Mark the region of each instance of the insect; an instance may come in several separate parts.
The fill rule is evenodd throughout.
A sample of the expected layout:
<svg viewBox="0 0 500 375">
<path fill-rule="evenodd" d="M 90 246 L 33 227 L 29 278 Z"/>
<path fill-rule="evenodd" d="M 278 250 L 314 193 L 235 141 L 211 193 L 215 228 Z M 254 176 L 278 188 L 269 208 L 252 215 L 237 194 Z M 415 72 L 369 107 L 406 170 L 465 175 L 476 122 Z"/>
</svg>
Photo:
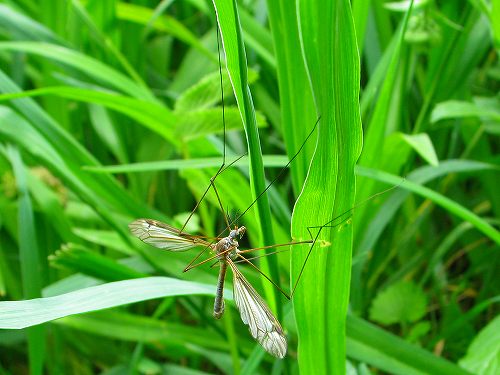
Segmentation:
<svg viewBox="0 0 500 375">
<path fill-rule="evenodd" d="M 228 266 L 231 270 L 233 275 L 233 288 L 234 298 L 237 307 L 240 312 L 242 320 L 249 328 L 251 334 L 263 347 L 267 352 L 278 358 L 283 358 L 287 351 L 287 341 L 281 326 L 270 310 L 268 306 L 235 265 L 234 260 L 238 258 L 246 259 L 240 255 L 238 240 L 244 235 L 246 228 L 243 226 L 232 229 L 227 237 L 222 238 L 215 243 L 208 242 L 200 237 L 190 235 L 159 221 L 148 219 L 138 219 L 128 225 L 131 233 L 146 243 L 158 248 L 173 251 L 184 251 L 200 246 L 211 249 L 219 263 L 220 267 L 213 314 L 217 320 L 223 315 L 225 307 L 223 293 L 225 276 Z"/>
</svg>

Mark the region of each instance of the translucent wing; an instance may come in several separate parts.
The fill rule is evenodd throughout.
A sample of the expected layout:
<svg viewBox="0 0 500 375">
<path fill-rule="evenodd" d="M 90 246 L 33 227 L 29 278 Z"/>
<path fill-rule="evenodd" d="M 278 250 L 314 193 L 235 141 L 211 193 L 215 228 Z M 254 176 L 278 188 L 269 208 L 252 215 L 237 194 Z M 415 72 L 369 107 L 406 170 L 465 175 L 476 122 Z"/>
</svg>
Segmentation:
<svg viewBox="0 0 500 375">
<path fill-rule="evenodd" d="M 142 240 L 142 241 L 155 247 L 171 251 L 185 251 L 198 246 L 209 246 L 211 244 L 199 238 L 185 233 L 181 233 L 178 229 L 164 223 L 150 219 L 137 219 L 128 225 L 132 234 Z"/>
<path fill-rule="evenodd" d="M 237 268 L 233 262 L 228 261 L 233 273 L 233 287 L 234 298 L 243 322 L 248 325 L 251 334 L 262 346 L 268 353 L 278 358 L 283 358 L 287 350 L 287 342 L 280 324 L 271 312 L 269 308 L 254 288 L 248 282 Z"/>
</svg>

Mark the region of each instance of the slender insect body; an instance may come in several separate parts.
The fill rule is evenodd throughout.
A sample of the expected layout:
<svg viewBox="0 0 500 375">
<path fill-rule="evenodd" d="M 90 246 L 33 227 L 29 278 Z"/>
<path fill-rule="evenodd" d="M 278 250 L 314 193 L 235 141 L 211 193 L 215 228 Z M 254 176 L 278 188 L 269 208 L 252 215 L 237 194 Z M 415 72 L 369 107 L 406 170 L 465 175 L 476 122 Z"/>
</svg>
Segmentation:
<svg viewBox="0 0 500 375">
<path fill-rule="evenodd" d="M 223 293 L 224 291 L 224 285 L 225 277 L 227 269 L 227 264 L 224 260 L 219 260 L 220 265 L 220 269 L 219 273 L 216 293 L 216 297 L 214 303 L 214 310 L 213 315 L 215 319 L 219 319 L 223 316 L 225 309 L 225 305 Z"/>
<path fill-rule="evenodd" d="M 237 238 L 241 238 L 247 229 L 243 225 L 242 227 L 231 230 L 228 236 L 220 240 L 217 244 L 213 245 L 217 255 L 217 259 L 219 260 L 220 267 L 216 292 L 216 297 L 214 303 L 214 310 L 213 314 L 214 318 L 219 319 L 223 316 L 225 310 L 225 306 L 223 294 L 226 271 L 228 266 L 227 262 L 228 260 L 233 260 L 237 257 L 239 242 L 238 244 Z"/>
</svg>

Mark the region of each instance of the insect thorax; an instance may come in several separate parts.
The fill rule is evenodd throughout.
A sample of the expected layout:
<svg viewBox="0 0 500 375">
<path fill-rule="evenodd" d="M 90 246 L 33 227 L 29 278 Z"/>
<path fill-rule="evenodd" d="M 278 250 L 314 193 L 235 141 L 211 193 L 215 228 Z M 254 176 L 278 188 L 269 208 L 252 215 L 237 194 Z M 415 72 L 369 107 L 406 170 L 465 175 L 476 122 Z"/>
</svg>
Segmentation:
<svg viewBox="0 0 500 375">
<path fill-rule="evenodd" d="M 216 251 L 218 255 L 218 260 L 223 260 L 227 258 L 228 257 L 232 259 L 236 256 L 236 254 L 239 245 L 237 240 L 235 240 L 231 235 L 220 240 L 216 245 Z"/>
<path fill-rule="evenodd" d="M 231 230 L 228 236 L 222 239 L 216 244 L 215 249 L 217 254 L 220 261 L 224 261 L 226 258 L 235 259 L 237 255 L 239 245 L 237 239 L 242 237 L 246 231 L 246 228 L 243 226 L 239 227 L 235 227 L 235 229 Z"/>
</svg>

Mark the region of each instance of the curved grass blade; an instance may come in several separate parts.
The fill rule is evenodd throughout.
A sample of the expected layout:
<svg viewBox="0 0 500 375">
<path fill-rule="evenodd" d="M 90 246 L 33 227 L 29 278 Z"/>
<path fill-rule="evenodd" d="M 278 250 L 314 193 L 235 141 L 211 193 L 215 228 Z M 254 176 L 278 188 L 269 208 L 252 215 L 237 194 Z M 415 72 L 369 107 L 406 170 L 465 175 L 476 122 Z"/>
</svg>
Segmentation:
<svg viewBox="0 0 500 375">
<path fill-rule="evenodd" d="M 278 66 L 277 72 L 280 96 L 281 120 L 283 135 L 287 147 L 287 152 L 290 158 L 302 147 L 303 143 L 316 121 L 316 111 L 301 49 L 297 15 L 296 9 L 286 0 L 268 1 L 270 25 L 274 40 L 276 59 Z M 294 162 L 290 167 L 294 192 L 297 198 L 306 177 L 310 161 L 315 148 L 315 143 L 311 141 L 307 143 Z"/>
<path fill-rule="evenodd" d="M 415 374 L 450 375 L 472 375 L 460 367 L 421 348 L 411 344 L 400 338 L 362 319 L 348 314 L 347 325 L 347 331 L 348 335 L 347 348 L 349 356 L 358 360 L 366 362 L 390 373 L 401 375 Z"/>
<path fill-rule="evenodd" d="M 303 47 L 318 112 L 321 116 L 318 134 L 318 143 L 303 190 L 295 206 L 292 221 L 292 236 L 295 241 L 308 239 L 307 227 L 321 225 L 353 207 L 355 186 L 354 167 L 361 151 L 362 139 L 359 106 L 360 65 L 352 16 L 349 1 L 343 0 L 330 3 L 319 3 L 315 1 L 300 1 L 298 7 Z M 299 338 L 298 356 L 301 373 L 341 374 L 345 372 L 346 355 L 345 342 L 345 322 L 349 297 L 352 239 L 352 229 L 349 225 L 340 231 L 324 229 L 319 238 L 332 244 L 328 248 L 314 247 L 293 300 Z M 307 251 L 292 253 L 292 286 L 305 260 Z"/>
<path fill-rule="evenodd" d="M 0 329 L 20 329 L 71 315 L 94 311 L 152 299 L 170 296 L 191 295 L 204 295 L 215 296 L 213 285 L 204 284 L 165 277 L 149 277 L 144 278 L 114 282 L 82 289 L 57 296 L 20 301 L 10 301 L 0 302 Z M 228 294 L 226 298 L 232 299 L 232 293 Z"/>
<path fill-rule="evenodd" d="M 124 114 L 160 135 L 168 141 L 174 144 L 178 144 L 178 139 L 174 133 L 175 125 L 178 121 L 178 116 L 168 109 L 167 107 L 156 102 L 146 101 L 121 95 L 111 92 L 63 86 L 56 86 L 32 90 L 28 90 L 17 93 L 4 94 L 0 96 L 0 101 L 29 97 L 51 95 L 90 103 L 99 104 Z"/>
<path fill-rule="evenodd" d="M 468 209 L 443 195 L 417 183 L 407 180 L 402 183 L 400 177 L 388 173 L 358 166 L 357 170 L 359 174 L 373 179 L 391 184 L 396 184 L 400 183 L 401 188 L 411 191 L 431 200 L 453 214 L 470 223 L 496 243 L 500 245 L 500 232 L 497 230 L 486 221 Z"/>
<path fill-rule="evenodd" d="M 99 82 L 105 82 L 111 87 L 118 89 L 124 93 L 136 98 L 154 102 L 157 100 L 148 89 L 138 84 L 123 74 L 95 59 L 68 48 L 48 43 L 32 42 L 0 42 L 0 50 L 7 51 L 14 51 L 35 54 L 68 66 L 78 70 L 91 76 Z"/>
<path fill-rule="evenodd" d="M 26 169 L 19 152 L 16 148 L 9 147 L 6 153 L 12 163 L 12 167 L 16 178 L 17 187 L 19 192 L 18 225 L 18 232 L 21 269 L 21 276 L 25 298 L 35 298 L 41 295 L 42 280 L 41 279 L 42 275 L 46 277 L 47 269 L 47 262 L 41 262 L 41 256 L 37 240 L 34 213 L 32 204 L 28 189 L 28 185 Z M 34 375 L 43 373 L 43 368 L 46 354 L 45 343 L 45 327 L 30 327 L 27 332 L 29 357 L 30 373 Z"/>
</svg>

